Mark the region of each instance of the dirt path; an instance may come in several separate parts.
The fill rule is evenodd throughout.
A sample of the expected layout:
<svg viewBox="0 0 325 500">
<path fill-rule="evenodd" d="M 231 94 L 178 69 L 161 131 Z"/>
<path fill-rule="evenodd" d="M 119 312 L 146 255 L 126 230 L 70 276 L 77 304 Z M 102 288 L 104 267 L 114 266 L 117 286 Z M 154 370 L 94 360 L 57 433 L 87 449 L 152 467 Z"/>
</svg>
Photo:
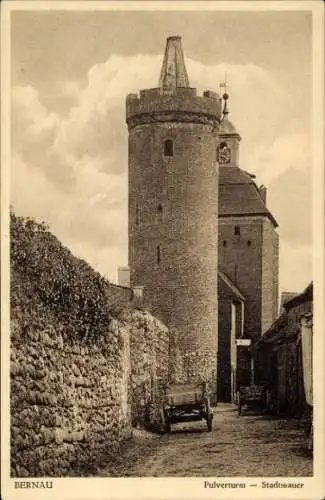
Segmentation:
<svg viewBox="0 0 325 500">
<path fill-rule="evenodd" d="M 176 476 L 180 477 L 199 476 L 227 477 L 236 476 L 312 476 L 312 460 L 306 451 L 306 442 L 302 428 L 297 426 L 297 422 L 283 419 L 272 419 L 261 416 L 249 415 L 238 417 L 236 407 L 229 405 L 219 405 L 215 410 L 212 432 L 208 433 L 205 422 L 190 422 L 172 426 L 172 433 L 160 436 L 136 430 L 133 439 L 125 445 L 113 464 L 108 464 L 99 471 L 99 476 L 114 476 L 157 477 Z"/>
</svg>

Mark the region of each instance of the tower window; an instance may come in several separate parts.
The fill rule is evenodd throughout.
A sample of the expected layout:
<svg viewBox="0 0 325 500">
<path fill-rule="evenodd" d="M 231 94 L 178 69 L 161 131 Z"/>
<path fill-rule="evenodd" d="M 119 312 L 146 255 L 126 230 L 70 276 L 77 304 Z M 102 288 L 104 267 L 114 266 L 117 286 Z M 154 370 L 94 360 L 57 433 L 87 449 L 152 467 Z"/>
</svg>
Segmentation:
<svg viewBox="0 0 325 500">
<path fill-rule="evenodd" d="M 223 240 L 223 247 L 226 247 L 227 245 L 227 241 L 225 240 Z"/>
<path fill-rule="evenodd" d="M 247 242 L 247 246 L 251 246 L 251 242 L 249 239 Z"/>
<path fill-rule="evenodd" d="M 158 245 L 157 248 L 157 263 L 160 264 L 161 260 L 161 245 Z"/>
<path fill-rule="evenodd" d="M 167 156 L 173 156 L 174 154 L 174 144 L 172 140 L 168 139 L 169 140 L 165 140 L 164 145 L 164 155 Z"/>
<path fill-rule="evenodd" d="M 240 235 L 240 228 L 239 226 L 235 226 L 234 229 L 234 234 L 238 236 Z"/>
<path fill-rule="evenodd" d="M 162 219 L 163 209 L 161 204 L 159 204 L 157 208 L 157 217 L 158 221 L 161 221 Z"/>
</svg>

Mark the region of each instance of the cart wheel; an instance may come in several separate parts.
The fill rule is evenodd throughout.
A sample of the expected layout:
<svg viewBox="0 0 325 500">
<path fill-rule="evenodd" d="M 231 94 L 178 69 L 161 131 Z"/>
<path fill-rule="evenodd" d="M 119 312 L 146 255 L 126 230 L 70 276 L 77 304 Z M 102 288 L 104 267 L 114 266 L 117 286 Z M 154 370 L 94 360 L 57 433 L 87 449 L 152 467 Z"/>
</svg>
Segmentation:
<svg viewBox="0 0 325 500">
<path fill-rule="evenodd" d="M 160 416 L 160 429 L 161 433 L 165 433 L 165 427 L 166 423 L 165 422 L 165 417 L 164 412 L 161 408 L 159 412 Z"/>
<path fill-rule="evenodd" d="M 205 406 L 205 413 L 207 424 L 208 431 L 211 432 L 212 430 L 212 425 L 213 415 L 211 410 L 210 403 L 209 399 L 207 399 Z"/>
<path fill-rule="evenodd" d="M 168 413 L 165 413 L 164 411 L 164 432 L 169 433 L 171 430 L 171 426 L 169 417 Z"/>
</svg>

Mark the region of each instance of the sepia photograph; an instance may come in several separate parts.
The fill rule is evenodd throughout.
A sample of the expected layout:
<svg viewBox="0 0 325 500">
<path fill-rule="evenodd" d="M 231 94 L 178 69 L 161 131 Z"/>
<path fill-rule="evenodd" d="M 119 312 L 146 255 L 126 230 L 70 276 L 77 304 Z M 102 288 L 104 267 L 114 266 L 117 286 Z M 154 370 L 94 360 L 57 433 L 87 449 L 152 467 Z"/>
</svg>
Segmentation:
<svg viewBox="0 0 325 500">
<path fill-rule="evenodd" d="M 321 2 L 261 2 L 259 7 L 249 2 L 143 2 L 26 2 L 4 2 L 2 100 L 2 349 L 5 380 L 2 386 L 4 440 L 8 445 L 2 455 L 7 498 L 241 498 L 320 498 L 324 493 L 323 464 L 323 407 L 324 377 L 323 270 L 324 194 L 322 150 L 323 104 L 321 62 L 322 36 L 315 37 L 316 26 L 323 28 Z M 157 491 L 147 479 L 197 479 L 182 493 Z M 124 478 L 142 478 L 142 494 L 133 495 L 131 483 L 118 490 Z M 59 481 L 71 478 L 87 489 L 58 491 Z"/>
</svg>

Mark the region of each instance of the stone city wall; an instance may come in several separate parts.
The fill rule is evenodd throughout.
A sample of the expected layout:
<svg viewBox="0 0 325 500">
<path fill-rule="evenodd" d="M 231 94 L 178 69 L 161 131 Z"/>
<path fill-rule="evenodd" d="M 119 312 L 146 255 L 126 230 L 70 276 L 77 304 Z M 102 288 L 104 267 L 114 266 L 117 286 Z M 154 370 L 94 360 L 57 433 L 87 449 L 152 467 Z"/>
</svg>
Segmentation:
<svg viewBox="0 0 325 500">
<path fill-rule="evenodd" d="M 161 388 L 167 377 L 168 367 L 168 329 L 146 312 L 137 310 L 128 303 L 129 290 L 110 286 L 83 261 L 74 257 L 43 225 L 11 215 L 11 340 L 11 374 L 11 475 L 15 477 L 31 477 L 48 476 L 52 477 L 77 476 L 96 474 L 108 457 L 116 454 L 120 444 L 132 436 L 132 424 L 149 427 L 157 427 L 161 396 Z"/>
<path fill-rule="evenodd" d="M 130 320 L 131 326 L 130 334 L 131 370 L 130 390 L 131 400 L 131 408 L 132 422 L 133 426 L 144 426 L 148 429 L 157 430 L 161 430 L 161 421 L 160 410 L 162 406 L 162 398 L 168 379 L 169 347 L 169 331 L 163 324 L 147 312 L 138 311 L 134 311 Z"/>
<path fill-rule="evenodd" d="M 64 329 L 48 327 L 43 331 L 23 326 L 17 318 L 12 318 L 11 373 L 11 436 L 12 476 L 66 476 L 85 475 L 95 470 L 106 457 L 115 453 L 121 443 L 132 436 L 132 425 L 156 430 L 160 428 L 160 413 L 162 392 L 168 379 L 168 329 L 147 312 L 135 311 L 128 314 L 128 321 L 113 320 L 108 331 L 90 345 L 81 341 L 70 342 L 66 337 Z"/>
<path fill-rule="evenodd" d="M 108 332 L 97 339 L 96 343 L 88 345 L 80 341 L 69 342 L 65 337 L 65 332 L 49 327 L 42 331 L 38 331 L 32 328 L 24 329 L 17 319 L 12 320 L 11 371 L 11 442 L 12 476 L 54 476 L 81 475 L 91 472 L 105 455 L 116 451 L 121 441 L 131 437 L 131 418 L 128 400 L 128 383 L 130 366 L 129 331 L 117 321 L 113 321 Z"/>
</svg>

